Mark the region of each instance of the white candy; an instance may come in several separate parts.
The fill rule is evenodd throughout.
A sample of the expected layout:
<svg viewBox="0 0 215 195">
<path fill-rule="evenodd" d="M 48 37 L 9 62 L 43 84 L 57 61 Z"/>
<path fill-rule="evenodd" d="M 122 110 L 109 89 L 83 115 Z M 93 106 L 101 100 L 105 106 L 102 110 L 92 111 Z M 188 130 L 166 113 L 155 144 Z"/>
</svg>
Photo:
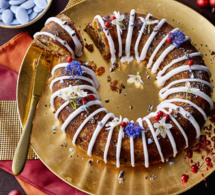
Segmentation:
<svg viewBox="0 0 215 195">
<path fill-rule="evenodd" d="M 28 23 L 29 19 L 29 17 L 26 10 L 24 8 L 20 7 L 16 10 L 16 17 L 18 21 L 22 24 L 24 24 Z"/>
<path fill-rule="evenodd" d="M 2 21 L 6 24 L 10 24 L 13 19 L 13 12 L 9 9 L 5 9 L 7 10 L 3 11 L 2 16 Z"/>
</svg>

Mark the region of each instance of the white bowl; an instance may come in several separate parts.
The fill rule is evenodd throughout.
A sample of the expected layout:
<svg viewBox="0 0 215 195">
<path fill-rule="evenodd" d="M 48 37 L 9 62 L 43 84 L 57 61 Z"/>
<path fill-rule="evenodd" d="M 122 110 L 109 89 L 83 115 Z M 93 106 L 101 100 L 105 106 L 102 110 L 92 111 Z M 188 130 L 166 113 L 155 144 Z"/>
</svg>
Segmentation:
<svg viewBox="0 0 215 195">
<path fill-rule="evenodd" d="M 47 0 L 48 4 L 46 8 L 40 13 L 39 14 L 36 18 L 29 22 L 25 24 L 21 25 L 22 24 L 18 25 L 8 25 L 4 23 L 1 21 L 0 22 L 0 27 L 12 29 L 16 29 L 25 27 L 30 25 L 36 22 L 37 21 L 46 13 L 50 6 L 52 2 L 52 0 Z"/>
</svg>

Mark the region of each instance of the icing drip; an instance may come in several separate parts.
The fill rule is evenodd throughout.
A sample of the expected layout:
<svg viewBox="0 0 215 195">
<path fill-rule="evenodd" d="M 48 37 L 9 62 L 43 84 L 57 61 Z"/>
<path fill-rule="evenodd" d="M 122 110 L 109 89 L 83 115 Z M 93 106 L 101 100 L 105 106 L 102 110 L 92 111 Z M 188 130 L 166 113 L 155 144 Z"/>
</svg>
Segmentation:
<svg viewBox="0 0 215 195">
<path fill-rule="evenodd" d="M 103 104 L 100 102 L 102 101 L 96 100 L 88 102 L 84 105 L 82 106 L 81 106 L 70 114 L 69 116 L 64 122 L 61 128 L 64 133 L 65 133 L 66 128 L 72 120 L 82 112 L 84 112 L 82 111 L 88 109 L 86 108 L 94 105 L 98 105 L 102 107 L 103 107 Z"/>
<path fill-rule="evenodd" d="M 143 23 L 143 24 L 140 31 L 139 30 L 139 34 L 135 44 L 135 56 L 137 61 L 140 62 L 139 54 L 138 49 L 139 44 L 143 33 L 145 29 L 147 22 L 152 15 L 152 14 L 149 13 L 146 17 L 145 19 L 140 17 L 139 18 Z"/>
<path fill-rule="evenodd" d="M 63 88 L 55 92 L 51 95 L 51 99 L 50 102 L 53 107 L 54 103 L 54 100 L 55 98 L 69 89 L 69 87 L 65 87 L 67 88 Z M 81 85 L 77 86 L 81 89 L 83 89 L 88 90 L 93 92 L 93 94 L 95 94 L 97 96 L 99 96 L 98 93 L 94 87 L 87 85 Z"/>
<path fill-rule="evenodd" d="M 163 86 L 166 82 L 168 79 L 177 74 L 185 71 L 196 70 L 204 71 L 208 73 L 209 77 L 211 77 L 211 74 L 209 70 L 206 66 L 200 65 L 193 65 L 191 66 L 187 65 L 184 65 L 177 67 L 174 69 L 173 69 L 165 75 L 160 77 L 157 77 L 157 83 L 159 86 Z"/>
<path fill-rule="evenodd" d="M 200 135 L 200 127 L 196 120 L 195 119 L 190 113 L 186 111 L 181 107 L 171 103 L 168 103 L 164 101 L 165 102 L 161 102 L 157 107 L 158 110 L 162 108 L 169 108 L 171 113 L 173 108 L 175 110 L 179 113 L 186 119 L 189 120 L 196 130 L 196 137 L 197 139 Z"/>
<path fill-rule="evenodd" d="M 116 61 L 115 50 L 115 46 L 112 38 L 108 28 L 106 28 L 103 20 L 101 16 L 99 15 L 97 15 L 94 17 L 94 21 L 95 19 L 99 19 L 98 20 L 101 25 L 103 29 L 103 31 L 105 34 L 108 40 L 110 50 L 111 56 L 111 60 L 112 64 Z"/>
<path fill-rule="evenodd" d="M 120 160 L 121 146 L 122 140 L 124 137 L 124 131 L 123 133 L 124 128 L 121 126 L 120 125 L 120 129 L 119 131 L 117 144 L 116 153 L 116 167 L 119 168 L 120 166 Z M 126 118 L 124 118 L 123 121 L 124 122 L 128 123 L 130 121 Z"/>
<path fill-rule="evenodd" d="M 162 19 L 154 29 L 154 30 L 151 34 L 149 38 L 147 39 L 146 43 L 145 43 L 141 53 L 140 58 L 141 61 L 145 59 L 146 58 L 146 54 L 150 45 L 154 38 L 157 34 L 160 29 L 163 25 L 163 24 L 167 22 L 167 21 L 166 19 Z"/>
<path fill-rule="evenodd" d="M 134 139 L 131 135 L 130 140 L 130 151 L 131 159 L 131 163 L 132 167 L 135 167 L 135 162 L 134 149 Z"/>
<path fill-rule="evenodd" d="M 92 85 L 94 88 L 95 86 L 94 82 L 90 79 L 86 77 L 82 76 L 78 76 L 73 78 L 74 77 L 68 76 L 62 76 L 57 78 L 56 78 L 53 80 L 52 81 L 50 84 L 50 90 L 52 90 L 54 84 L 59 81 L 62 80 L 70 80 L 77 79 L 78 81 L 78 79 L 86 81 Z"/>
<path fill-rule="evenodd" d="M 156 72 L 160 65 L 168 54 L 174 49 L 176 48 L 176 46 L 172 44 L 164 50 L 162 54 L 161 54 L 153 65 L 152 70 L 153 73 L 157 73 Z M 190 38 L 186 36 L 183 42 L 185 42 L 189 40 L 190 40 Z"/>
<path fill-rule="evenodd" d="M 185 148 L 189 147 L 188 146 L 188 138 L 185 132 L 181 126 L 176 119 L 172 116 L 170 112 L 168 112 L 164 109 L 160 108 L 162 109 L 159 110 L 166 114 L 169 114 L 170 119 L 173 121 L 178 128 L 182 134 L 185 140 L 185 145 L 186 143 Z"/>
<path fill-rule="evenodd" d="M 157 46 L 153 52 L 148 62 L 147 67 L 150 68 L 153 63 L 154 58 L 157 53 L 159 50 L 163 45 L 166 41 L 168 37 L 168 36 L 167 34 Z M 171 33 L 175 33 L 173 32 L 179 31 L 179 28 L 176 28 L 171 31 L 169 32 Z"/>
<path fill-rule="evenodd" d="M 104 108 L 100 108 L 98 109 L 89 115 L 83 122 L 79 127 L 75 133 L 73 139 L 72 143 L 74 144 L 72 145 L 77 145 L 75 143 L 78 136 L 81 131 L 88 122 L 90 119 L 91 119 L 97 114 L 101 112 L 106 112 L 107 114 L 107 110 Z"/>
<path fill-rule="evenodd" d="M 185 55 L 176 59 L 172 60 L 172 62 L 164 67 L 163 70 L 159 71 L 157 77 L 158 78 L 159 78 L 165 73 L 167 69 L 171 67 L 175 64 L 184 60 L 187 60 L 189 55 L 189 59 L 190 58 L 197 56 L 201 56 L 202 57 L 203 55 L 201 53 L 197 52 L 187 55 Z M 157 70 L 158 69 L 154 70 L 157 71 Z"/>
<path fill-rule="evenodd" d="M 102 129 L 107 121 L 111 118 L 115 118 L 114 114 L 113 113 L 109 113 L 107 114 L 106 114 L 104 118 L 103 118 L 101 122 L 99 122 L 95 130 L 88 146 L 88 150 L 87 152 L 88 156 L 91 156 L 92 154 L 92 150 L 95 143 L 97 137 L 99 133 Z M 106 160 L 105 163 L 107 162 Z"/>
<path fill-rule="evenodd" d="M 122 57 L 121 60 L 123 62 L 129 61 L 127 62 L 129 62 L 133 60 L 133 58 L 134 57 L 130 56 L 131 43 L 133 32 L 134 25 L 135 15 L 135 11 L 133 8 L 130 13 L 130 17 L 129 22 L 128 31 L 126 39 L 125 48 L 125 52 L 126 56 Z"/>
<path fill-rule="evenodd" d="M 61 19 L 54 17 L 50 17 L 52 18 L 48 18 L 45 24 L 46 25 L 51 22 L 54 22 L 61 26 L 64 30 L 68 32 L 68 33 L 72 39 L 75 45 L 75 54 L 79 57 L 83 55 L 82 49 L 82 45 L 76 34 L 75 30 L 74 30 L 66 23 L 64 23 L 68 21 L 62 21 Z"/>
<path fill-rule="evenodd" d="M 95 72 L 89 68 L 85 67 L 86 66 L 81 66 L 82 71 L 84 71 L 91 76 L 93 81 L 94 81 L 95 87 L 97 88 L 99 87 L 99 83 L 96 76 Z M 69 63 L 62 63 L 57 65 L 52 69 L 51 74 L 53 77 L 54 73 L 57 69 L 65 67 L 65 68 L 67 67 Z"/>
<path fill-rule="evenodd" d="M 142 135 L 143 148 L 145 163 L 145 167 L 148 168 L 149 166 L 149 159 L 147 146 L 146 141 L 145 135 L 145 131 L 143 131 L 145 130 L 141 131 Z M 142 121 L 143 122 L 141 118 L 138 118 L 137 122 L 138 122 L 141 128 L 144 129 L 143 125 Z"/>
<path fill-rule="evenodd" d="M 210 105 L 211 109 L 213 108 L 213 102 L 210 97 L 206 94 L 203 92 L 198 90 L 200 89 L 196 88 L 190 88 L 195 90 L 196 91 L 189 90 L 188 92 L 187 87 L 174 87 L 176 88 L 171 88 L 169 89 L 165 92 L 161 94 L 160 93 L 160 97 L 163 99 L 165 99 L 170 95 L 176 93 L 182 92 L 187 93 L 187 92 L 200 97 L 206 100 Z"/>
<path fill-rule="evenodd" d="M 53 35 L 53 34 L 46 32 L 38 32 L 36 33 L 35 33 L 33 37 L 34 37 L 34 39 L 38 36 L 43 35 L 51 37 L 52 39 L 58 41 L 59 42 L 68 49 L 68 50 L 72 55 L 73 58 L 75 58 L 75 57 L 74 53 L 72 49 L 67 42 L 66 42 L 58 37 Z"/>
<path fill-rule="evenodd" d="M 150 120 L 149 119 L 150 115 L 147 116 L 142 119 L 145 120 L 147 123 L 152 135 L 154 140 L 160 156 L 161 157 L 161 161 L 164 162 L 164 160 L 163 153 L 162 153 L 160 145 L 156 135 L 155 134 L 154 129 L 152 125 Z"/>
</svg>

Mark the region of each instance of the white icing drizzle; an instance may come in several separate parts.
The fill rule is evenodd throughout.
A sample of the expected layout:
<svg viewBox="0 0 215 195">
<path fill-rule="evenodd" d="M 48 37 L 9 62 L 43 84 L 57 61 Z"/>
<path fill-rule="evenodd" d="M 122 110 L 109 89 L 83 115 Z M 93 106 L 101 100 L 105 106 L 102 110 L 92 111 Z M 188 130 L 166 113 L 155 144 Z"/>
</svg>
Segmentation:
<svg viewBox="0 0 215 195">
<path fill-rule="evenodd" d="M 174 99 L 170 99 L 163 101 L 166 102 L 170 103 L 175 102 L 180 102 L 189 104 L 199 111 L 202 115 L 205 120 L 207 120 L 207 116 L 203 109 L 195 104 L 189 100 L 177 98 L 172 98 Z"/>
<path fill-rule="evenodd" d="M 153 73 L 157 73 L 156 72 L 162 62 L 165 58 L 172 50 L 176 48 L 177 47 L 173 44 L 172 44 L 164 50 L 162 54 L 161 54 L 153 65 L 152 70 Z M 190 38 L 186 36 L 183 42 L 185 42 L 189 40 L 190 40 Z"/>
<path fill-rule="evenodd" d="M 120 58 L 122 55 L 122 44 L 121 33 L 120 26 L 118 25 L 116 25 L 117 30 L 118 40 L 119 47 L 118 50 L 119 48 L 118 55 Z M 114 14 L 117 20 L 118 19 L 120 18 L 120 12 L 118 12 L 114 11 Z"/>
<path fill-rule="evenodd" d="M 55 118 L 58 119 L 58 116 L 61 111 L 68 105 L 69 105 L 69 101 L 67 101 L 63 103 L 57 110 L 55 114 Z M 97 96 L 93 94 L 88 94 L 88 97 L 90 95 L 94 95 L 94 96 L 96 100 L 100 100 L 100 96 Z"/>
<path fill-rule="evenodd" d="M 81 106 L 70 114 L 68 118 L 66 119 L 61 127 L 62 130 L 65 134 L 65 130 L 66 128 L 73 119 L 82 112 L 83 112 L 83 108 L 84 109 L 91 106 L 95 105 L 99 105 L 99 106 L 103 107 L 103 106 L 102 102 L 98 100 L 94 100 L 94 101 L 87 102 L 85 105 Z"/>
<path fill-rule="evenodd" d="M 188 112 L 184 110 L 185 109 L 181 107 L 171 103 L 168 103 L 164 101 L 165 102 L 161 102 L 157 107 L 157 109 L 165 108 L 169 108 L 170 109 L 170 113 L 172 109 L 176 110 L 179 113 L 186 119 L 189 120 L 196 130 L 196 137 L 197 139 L 200 135 L 200 127 L 198 123 L 192 115 Z"/>
<path fill-rule="evenodd" d="M 131 43 L 133 32 L 134 25 L 135 15 L 135 11 L 133 8 L 130 13 L 130 17 L 129 22 L 127 35 L 126 39 L 125 48 L 125 52 L 126 56 L 122 57 L 121 60 L 123 62 L 129 61 L 127 62 L 129 62 L 133 60 L 133 58 L 134 57 L 130 56 Z"/>
<path fill-rule="evenodd" d="M 84 71 L 91 76 L 93 81 L 94 81 L 95 87 L 97 88 L 99 87 L 99 83 L 96 76 L 95 72 L 89 68 L 85 67 L 86 66 L 81 66 L 82 71 Z M 52 77 L 53 76 L 55 71 L 60 68 L 67 67 L 69 63 L 62 63 L 60 64 L 59 64 L 55 66 L 54 67 L 51 72 Z"/>
<path fill-rule="evenodd" d="M 164 67 L 163 70 L 160 70 L 157 75 L 157 78 L 160 78 L 166 71 L 166 70 L 175 64 L 184 60 L 187 60 L 189 55 L 189 59 L 190 58 L 197 56 L 201 56 L 202 57 L 203 55 L 201 53 L 197 52 L 194 53 L 190 53 L 192 54 L 185 55 L 176 59 L 172 60 L 172 62 Z M 153 67 L 156 73 L 157 69 L 156 67 L 155 67 Z"/>
<path fill-rule="evenodd" d="M 75 143 L 78 136 L 81 131 L 90 119 L 92 118 L 97 114 L 101 112 L 106 112 L 107 114 L 107 110 L 104 108 L 100 108 L 96 110 L 87 117 L 79 127 L 75 133 L 72 141 L 73 145 L 77 145 Z"/>
<path fill-rule="evenodd" d="M 166 82 L 168 79 L 177 74 L 185 71 L 196 70 L 204 71 L 208 73 L 209 77 L 211 77 L 211 74 L 209 70 L 206 66 L 200 65 L 193 65 L 191 66 L 187 65 L 184 65 L 177 67 L 174 69 L 173 69 L 165 75 L 158 78 L 157 79 L 157 83 L 159 86 L 163 86 Z"/>
<path fill-rule="evenodd" d="M 138 18 L 142 20 L 140 21 L 143 21 L 143 24 L 140 31 L 139 30 L 139 34 L 136 41 L 135 46 L 135 56 L 137 61 L 140 62 L 139 54 L 138 49 L 139 44 L 143 33 L 145 29 L 147 22 L 152 15 L 152 14 L 149 13 L 144 20 L 144 18 Z"/>
<path fill-rule="evenodd" d="M 157 46 L 153 52 L 148 62 L 147 67 L 150 68 L 153 63 L 154 58 L 157 53 L 159 50 L 163 45 L 166 41 L 168 37 L 168 35 L 166 35 Z M 171 31 L 170 32 L 169 34 L 172 33 L 179 31 L 179 28 L 176 28 Z"/>
<path fill-rule="evenodd" d="M 98 19 L 98 20 L 101 25 L 103 29 L 103 31 L 105 34 L 108 40 L 110 50 L 111 56 L 111 60 L 112 64 L 116 61 L 116 57 L 115 52 L 116 52 L 114 43 L 108 28 L 106 28 L 103 20 L 101 16 L 100 15 L 96 15 L 94 18 L 94 20 L 97 19 Z"/>
<path fill-rule="evenodd" d="M 161 147 L 158 140 L 156 135 L 155 134 L 154 129 L 152 125 L 150 120 L 149 119 L 149 115 L 143 118 L 143 121 L 144 119 L 147 123 L 152 135 L 154 140 L 160 156 L 161 157 L 161 161 L 164 162 L 164 159 L 163 154 L 161 150 Z"/>
<path fill-rule="evenodd" d="M 67 88 L 63 88 L 55 92 L 51 95 L 51 99 L 50 102 L 53 107 L 54 104 L 54 99 L 62 93 L 63 93 L 68 90 L 69 87 L 65 87 Z M 87 85 L 79 85 L 78 87 L 81 89 L 89 90 L 93 92 L 93 94 L 97 95 L 98 96 L 99 96 L 97 91 L 94 87 Z"/>
<path fill-rule="evenodd" d="M 146 145 L 145 131 L 143 130 L 141 131 L 142 135 L 143 149 L 144 155 L 145 167 L 148 168 L 149 166 L 149 158 L 147 144 Z M 142 129 L 144 129 L 143 124 L 143 122 L 141 118 L 138 118 L 137 121 Z"/>
<path fill-rule="evenodd" d="M 188 146 L 188 138 L 186 134 L 181 126 L 178 122 L 170 113 L 171 112 L 168 112 L 164 109 L 161 108 L 160 110 L 164 113 L 167 114 L 169 114 L 170 119 L 173 121 L 178 128 L 182 134 L 185 140 L 185 145 L 186 143 L 185 148 L 189 147 Z"/>
<path fill-rule="evenodd" d="M 104 118 L 103 118 L 101 122 L 99 122 L 95 130 L 88 146 L 88 150 L 87 152 L 88 156 L 91 156 L 92 154 L 92 150 L 95 143 L 97 137 L 99 133 L 106 123 L 110 118 L 115 118 L 114 114 L 113 113 L 110 113 L 106 114 Z M 107 162 L 106 160 L 105 163 Z M 105 158 L 104 159 L 105 161 Z"/>
<path fill-rule="evenodd" d="M 34 39 L 38 36 L 43 35 L 51 37 L 52 39 L 58 41 L 59 42 L 68 49 L 68 50 L 72 55 L 73 58 L 75 58 L 74 52 L 67 42 L 66 42 L 60 38 L 56 36 L 53 35 L 53 34 L 46 32 L 39 32 L 35 33 L 33 37 L 34 37 Z"/>
<path fill-rule="evenodd" d="M 124 134 L 123 129 L 125 129 L 121 126 L 120 125 L 120 129 L 119 131 L 117 144 L 116 151 L 116 167 L 119 168 L 120 166 L 120 159 L 121 147 L 122 139 L 124 138 Z M 126 118 L 124 118 L 123 121 L 124 122 L 128 123 L 130 121 Z"/>
<path fill-rule="evenodd" d="M 130 151 L 131 159 L 131 163 L 132 167 L 135 167 L 135 161 L 134 148 L 134 139 L 132 135 L 130 138 Z"/>
<path fill-rule="evenodd" d="M 167 22 L 167 21 L 166 19 L 162 19 L 154 29 L 154 30 L 151 34 L 149 38 L 147 39 L 146 43 L 145 43 L 141 53 L 140 58 L 141 61 L 145 59 L 146 57 L 147 52 L 150 45 L 154 38 L 157 34 L 160 29 L 163 25 L 163 24 Z"/>
<path fill-rule="evenodd" d="M 86 81 L 92 85 L 94 88 L 95 86 L 94 82 L 90 79 L 86 77 L 82 76 L 74 76 L 76 77 L 68 76 L 62 76 L 57 78 L 56 78 L 53 80 L 52 81 L 50 84 L 50 89 L 52 90 L 54 84 L 59 81 L 62 80 L 69 80 L 78 79 Z"/>
<path fill-rule="evenodd" d="M 82 49 L 82 45 L 76 34 L 75 30 L 72 29 L 67 23 L 68 23 L 67 21 L 63 21 L 60 19 L 55 17 L 51 17 L 50 19 L 49 17 L 45 23 L 45 25 L 46 25 L 51 22 L 54 22 L 61 26 L 64 30 L 68 32 L 68 33 L 72 39 L 75 45 L 75 54 L 79 57 L 83 55 Z"/>
<path fill-rule="evenodd" d="M 165 99 L 171 94 L 182 92 L 187 93 L 187 87 L 174 87 L 176 88 L 171 88 L 169 89 L 165 92 L 160 95 L 161 98 L 164 99 Z M 190 93 L 194 95 L 198 96 L 206 100 L 210 105 L 211 109 L 213 108 L 213 102 L 211 98 L 206 94 L 203 92 L 198 90 L 198 88 L 190 88 L 192 89 L 196 89 L 195 91 L 189 90 L 188 93 Z"/>
</svg>

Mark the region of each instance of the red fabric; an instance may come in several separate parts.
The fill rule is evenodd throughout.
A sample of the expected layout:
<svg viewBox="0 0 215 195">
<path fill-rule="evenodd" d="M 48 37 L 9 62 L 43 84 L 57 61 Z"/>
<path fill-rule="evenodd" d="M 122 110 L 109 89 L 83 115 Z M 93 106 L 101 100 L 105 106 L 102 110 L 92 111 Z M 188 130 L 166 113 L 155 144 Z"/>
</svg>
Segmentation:
<svg viewBox="0 0 215 195">
<path fill-rule="evenodd" d="M 17 73 L 19 70 L 21 64 L 21 60 L 24 56 L 27 49 L 26 41 L 28 41 L 28 46 L 32 40 L 29 34 L 25 33 L 22 33 L 13 38 L 13 39 L 1 47 L 0 48 L 0 65 L 0 81 L 0 100 L 16 100 L 16 92 L 15 94 L 16 89 Z M 18 177 L 25 182 L 46 193 L 47 194 L 51 194 L 62 195 L 67 194 L 80 195 L 84 195 L 85 193 L 78 190 L 74 188 L 67 184 L 56 176 L 44 166 L 44 164 L 39 160 L 27 160 L 26 166 L 23 171 Z M 12 174 L 12 161 L 0 161 L 0 168 Z M 5 59 L 12 54 L 14 54 L 14 51 L 19 54 L 19 60 L 7 61 Z M 34 193 L 28 192 L 26 187 L 26 194 L 32 194 Z M 6 67 L 13 67 L 13 71 Z M 27 188 L 32 189 L 34 188 Z"/>
</svg>

